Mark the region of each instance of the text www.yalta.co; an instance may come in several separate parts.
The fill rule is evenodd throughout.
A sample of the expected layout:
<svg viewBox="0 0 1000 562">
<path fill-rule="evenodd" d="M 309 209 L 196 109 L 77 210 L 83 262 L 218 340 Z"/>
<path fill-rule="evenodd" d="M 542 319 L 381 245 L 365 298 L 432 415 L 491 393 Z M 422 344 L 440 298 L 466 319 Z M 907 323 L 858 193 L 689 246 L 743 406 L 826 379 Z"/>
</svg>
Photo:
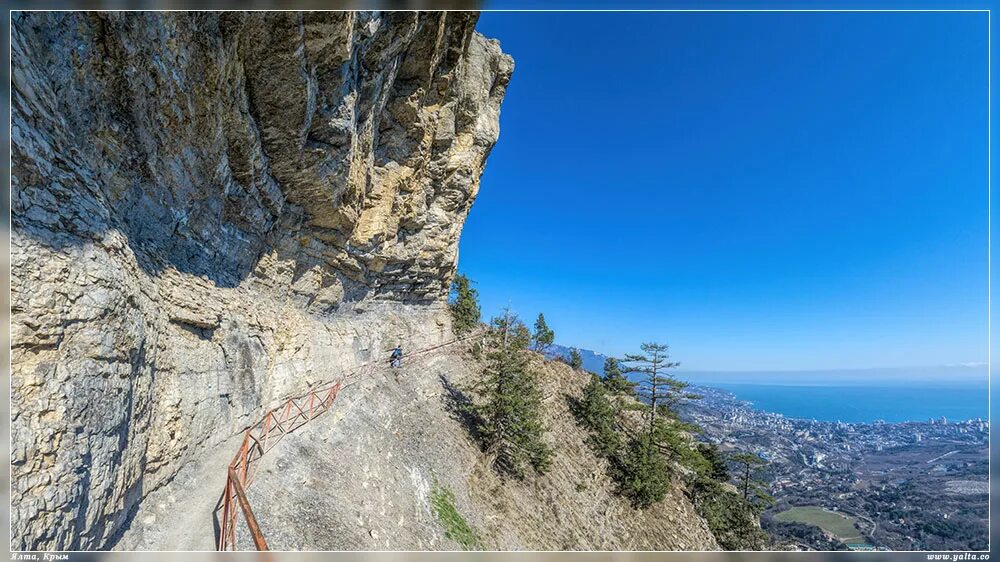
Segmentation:
<svg viewBox="0 0 1000 562">
<path fill-rule="evenodd" d="M 927 554 L 927 560 L 954 562 L 967 561 L 980 561 L 989 560 L 990 556 L 989 553 L 960 553 L 956 554 Z"/>
</svg>

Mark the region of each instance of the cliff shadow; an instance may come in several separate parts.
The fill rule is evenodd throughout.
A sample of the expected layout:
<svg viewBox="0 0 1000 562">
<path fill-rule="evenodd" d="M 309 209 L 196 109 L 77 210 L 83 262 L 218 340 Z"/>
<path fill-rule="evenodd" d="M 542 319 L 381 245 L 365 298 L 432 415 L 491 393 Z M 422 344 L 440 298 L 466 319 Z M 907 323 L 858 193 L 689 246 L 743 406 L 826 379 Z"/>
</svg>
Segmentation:
<svg viewBox="0 0 1000 562">
<path fill-rule="evenodd" d="M 482 448 L 482 436 L 480 428 L 485 420 L 475 411 L 473 400 L 459 388 L 454 385 L 445 375 L 439 375 L 439 379 L 445 392 L 442 398 L 446 409 L 453 419 L 459 422 L 475 442 Z"/>
</svg>

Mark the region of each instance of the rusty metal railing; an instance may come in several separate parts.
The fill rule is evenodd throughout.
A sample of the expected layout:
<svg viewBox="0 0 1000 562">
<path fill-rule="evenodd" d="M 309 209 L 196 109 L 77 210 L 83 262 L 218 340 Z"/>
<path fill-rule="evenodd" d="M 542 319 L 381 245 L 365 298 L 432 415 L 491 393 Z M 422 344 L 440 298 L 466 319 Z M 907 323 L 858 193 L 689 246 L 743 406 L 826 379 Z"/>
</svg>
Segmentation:
<svg viewBox="0 0 1000 562">
<path fill-rule="evenodd" d="M 218 545 L 218 550 L 227 550 L 234 547 L 237 512 L 234 500 L 238 502 L 257 550 L 269 550 L 246 496 L 246 491 L 256 475 L 259 459 L 286 435 L 329 409 L 341 388 L 339 381 L 328 387 L 312 390 L 302 397 L 288 399 L 283 405 L 268 412 L 261 421 L 245 431 L 242 445 L 229 466 L 222 502 L 222 512 Z"/>
<path fill-rule="evenodd" d="M 217 550 L 236 550 L 236 526 L 239 514 L 243 515 L 256 549 L 262 551 L 269 549 L 258 522 L 252 511 L 246 492 L 256 476 L 259 459 L 285 436 L 328 410 L 343 387 L 343 382 L 360 374 L 364 369 L 379 365 L 380 361 L 365 363 L 356 370 L 336 381 L 310 390 L 304 395 L 288 399 L 279 406 L 267 412 L 263 418 L 245 431 L 241 446 L 228 467 L 225 487 L 220 501 L 221 511 Z M 421 356 L 466 340 L 481 336 L 479 332 L 410 353 L 406 357 Z"/>
</svg>

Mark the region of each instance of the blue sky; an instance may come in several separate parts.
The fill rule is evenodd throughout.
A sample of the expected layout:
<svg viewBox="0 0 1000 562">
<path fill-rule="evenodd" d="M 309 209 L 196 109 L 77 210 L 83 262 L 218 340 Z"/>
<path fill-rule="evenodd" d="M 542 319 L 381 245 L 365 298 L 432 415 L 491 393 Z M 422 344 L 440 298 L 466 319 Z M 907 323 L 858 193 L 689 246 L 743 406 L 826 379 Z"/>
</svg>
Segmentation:
<svg viewBox="0 0 1000 562">
<path fill-rule="evenodd" d="M 635 351 L 641 341 L 665 341 L 686 368 L 704 370 L 833 369 L 949 364 L 987 360 L 987 15 L 979 13 L 500 13 L 483 13 L 477 28 L 515 58 L 515 69 L 502 110 L 500 139 L 489 159 L 479 195 L 461 237 L 459 269 L 475 279 L 487 317 L 508 303 L 529 322 L 543 310 L 559 342 L 613 354 Z"/>
</svg>

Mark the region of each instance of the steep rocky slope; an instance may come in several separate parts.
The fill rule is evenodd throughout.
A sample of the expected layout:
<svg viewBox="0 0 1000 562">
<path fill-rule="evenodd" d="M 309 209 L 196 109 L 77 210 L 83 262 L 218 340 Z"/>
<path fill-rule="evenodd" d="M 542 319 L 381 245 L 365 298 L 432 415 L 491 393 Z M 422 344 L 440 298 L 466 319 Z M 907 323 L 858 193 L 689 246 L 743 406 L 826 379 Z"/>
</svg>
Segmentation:
<svg viewBox="0 0 1000 562">
<path fill-rule="evenodd" d="M 482 367 L 461 349 L 408 362 L 401 371 L 377 370 L 340 396 L 332 410 L 281 441 L 264 459 L 248 495 L 270 547 L 281 550 L 455 550 L 463 547 L 449 538 L 431 503 L 436 490 L 451 490 L 455 507 L 474 530 L 480 548 L 502 550 L 715 550 L 719 545 L 677 484 L 664 501 L 646 510 L 636 510 L 613 491 L 605 461 L 596 457 L 585 442 L 586 436 L 569 411 L 570 400 L 580 398 L 588 377 L 561 363 L 534 358 L 543 391 L 547 440 L 555 451 L 550 473 L 521 482 L 499 479 L 471 438 L 455 404 L 465 399 L 462 390 Z M 212 530 L 204 525 L 192 530 L 190 522 L 177 515 L 197 492 L 194 483 L 155 495 L 142 508 L 118 549 L 212 549 Z M 241 521 L 238 547 L 253 548 Z M 214 475 L 221 488 L 223 472 L 219 466 Z"/>
<path fill-rule="evenodd" d="M 471 13 L 15 13 L 12 24 L 12 549 L 86 549 L 108 547 L 144 498 L 260 416 L 263 408 L 313 382 L 329 379 L 399 342 L 418 348 L 450 337 L 450 325 L 441 305 L 457 260 L 457 241 L 489 152 L 498 137 L 498 111 L 513 65 L 496 43 L 473 32 L 477 16 Z"/>
</svg>

